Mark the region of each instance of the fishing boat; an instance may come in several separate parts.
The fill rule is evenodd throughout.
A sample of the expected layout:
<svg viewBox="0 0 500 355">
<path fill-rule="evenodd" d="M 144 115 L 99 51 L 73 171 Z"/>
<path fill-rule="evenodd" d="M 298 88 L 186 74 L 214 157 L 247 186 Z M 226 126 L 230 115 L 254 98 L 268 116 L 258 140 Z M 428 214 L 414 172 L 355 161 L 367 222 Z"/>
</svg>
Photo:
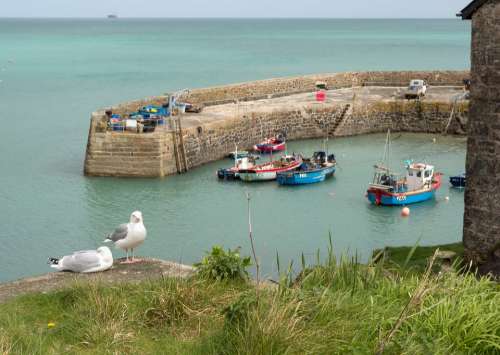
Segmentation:
<svg viewBox="0 0 500 355">
<path fill-rule="evenodd" d="M 262 153 L 271 153 L 280 151 L 284 151 L 286 148 L 286 141 L 284 136 L 282 135 L 278 135 L 278 136 L 267 139 L 262 142 L 257 144 L 254 146 L 254 150 L 255 150 Z"/>
<path fill-rule="evenodd" d="M 323 181 L 334 174 L 336 167 L 336 162 L 334 154 L 329 155 L 324 151 L 319 151 L 314 153 L 310 159 L 304 159 L 298 169 L 290 171 L 281 172 L 277 173 L 277 180 L 280 185 L 296 185 L 309 184 Z"/>
<path fill-rule="evenodd" d="M 219 179 L 223 179 L 228 180 L 238 179 L 239 177 L 240 170 L 250 169 L 255 166 L 255 158 L 249 156 L 239 158 L 235 158 L 235 163 L 233 167 L 227 168 L 222 168 L 217 170 L 217 175 Z"/>
<path fill-rule="evenodd" d="M 406 162 L 406 174 L 403 176 L 392 173 L 388 165 L 390 153 L 390 130 L 387 135 L 383 163 L 375 165 L 374 178 L 367 191 L 367 197 L 370 202 L 376 205 L 386 205 L 390 206 L 411 204 L 428 200 L 434 197 L 436 192 L 441 186 L 441 174 L 434 171 L 434 166 L 424 163 L 420 163 Z"/>
<path fill-rule="evenodd" d="M 466 184 L 466 174 L 464 173 L 461 174 L 456 176 L 451 176 L 449 179 L 449 180 L 453 187 L 462 188 L 464 188 Z"/>
<path fill-rule="evenodd" d="M 297 169 L 302 163 L 302 157 L 295 155 L 286 155 L 275 161 L 271 161 L 267 163 L 261 164 L 248 169 L 239 169 L 239 178 L 244 181 L 248 182 L 255 181 L 264 181 L 275 180 L 278 173 L 291 170 Z"/>
</svg>

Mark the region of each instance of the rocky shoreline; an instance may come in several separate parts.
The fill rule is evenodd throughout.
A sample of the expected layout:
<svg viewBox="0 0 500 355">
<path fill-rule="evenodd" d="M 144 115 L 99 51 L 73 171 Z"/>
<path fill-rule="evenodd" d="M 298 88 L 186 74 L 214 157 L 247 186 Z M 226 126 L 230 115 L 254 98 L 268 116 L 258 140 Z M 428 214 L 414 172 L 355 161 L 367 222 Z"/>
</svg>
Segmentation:
<svg viewBox="0 0 500 355">
<path fill-rule="evenodd" d="M 195 269 L 191 266 L 181 264 L 154 258 L 142 258 L 140 262 L 133 264 L 119 264 L 125 259 L 116 259 L 112 268 L 104 272 L 97 273 L 81 274 L 66 272 L 53 272 L 38 276 L 25 278 L 14 281 L 4 283 L 0 283 L 0 303 L 5 302 L 18 296 L 30 293 L 44 293 L 63 288 L 82 281 L 86 281 L 99 282 L 105 284 L 110 284 L 124 282 L 139 282 L 147 280 L 153 280 L 165 277 L 176 277 L 183 278 L 193 274 Z"/>
</svg>

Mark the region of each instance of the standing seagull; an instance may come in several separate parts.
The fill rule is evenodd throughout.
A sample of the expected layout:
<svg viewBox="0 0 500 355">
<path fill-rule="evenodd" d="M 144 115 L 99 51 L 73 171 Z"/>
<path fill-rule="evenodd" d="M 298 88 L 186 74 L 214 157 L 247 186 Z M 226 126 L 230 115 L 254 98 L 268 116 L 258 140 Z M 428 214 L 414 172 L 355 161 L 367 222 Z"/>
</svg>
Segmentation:
<svg viewBox="0 0 500 355">
<path fill-rule="evenodd" d="M 108 235 L 107 239 L 103 242 L 114 242 L 115 246 L 126 251 L 127 254 L 125 263 L 133 263 L 137 261 L 134 257 L 134 249 L 144 242 L 146 238 L 147 232 L 143 223 L 142 214 L 140 211 L 134 211 L 130 217 L 130 222 L 126 224 L 122 224 L 116 228 L 114 232 Z M 129 249 L 131 250 L 132 257 L 129 261 Z"/>
<path fill-rule="evenodd" d="M 69 271 L 81 273 L 87 273 L 104 271 L 112 267 L 113 261 L 113 257 L 109 247 L 104 246 L 94 250 L 84 250 L 75 252 L 71 255 L 68 255 L 61 258 L 49 258 L 48 262 L 52 268 L 54 268 L 59 271 Z"/>
</svg>

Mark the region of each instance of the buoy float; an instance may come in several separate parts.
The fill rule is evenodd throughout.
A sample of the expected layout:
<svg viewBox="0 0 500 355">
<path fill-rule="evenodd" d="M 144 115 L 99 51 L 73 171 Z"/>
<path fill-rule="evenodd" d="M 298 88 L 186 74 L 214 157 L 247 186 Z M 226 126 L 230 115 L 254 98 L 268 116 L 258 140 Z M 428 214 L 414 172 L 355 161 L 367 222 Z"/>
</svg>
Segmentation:
<svg viewBox="0 0 500 355">
<path fill-rule="evenodd" d="M 410 214 L 410 209 L 408 207 L 404 207 L 401 212 L 401 216 L 406 217 L 408 217 Z"/>
</svg>

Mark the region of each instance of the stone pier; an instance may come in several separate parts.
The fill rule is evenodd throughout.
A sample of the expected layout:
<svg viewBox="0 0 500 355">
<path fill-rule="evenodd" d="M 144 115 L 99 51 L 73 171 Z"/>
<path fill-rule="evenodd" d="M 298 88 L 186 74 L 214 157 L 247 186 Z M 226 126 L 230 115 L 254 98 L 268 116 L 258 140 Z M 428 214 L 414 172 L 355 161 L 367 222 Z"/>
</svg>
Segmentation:
<svg viewBox="0 0 500 355">
<path fill-rule="evenodd" d="M 463 95 L 462 81 L 470 75 L 466 71 L 436 71 L 432 72 L 372 72 L 328 74 L 276 79 L 193 90 L 185 100 L 191 103 L 204 106 L 203 112 L 182 115 L 182 134 L 187 165 L 191 169 L 205 163 L 223 158 L 238 145 L 238 149 L 250 148 L 262 139 L 284 131 L 290 140 L 324 137 L 327 129 L 331 137 L 383 132 L 390 128 L 392 131 L 441 133 L 446 129 L 447 134 L 465 134 L 468 114 L 468 100 L 455 100 Z M 114 132 L 107 129 L 105 109 L 92 113 L 84 170 L 86 175 L 97 176 L 161 177 L 176 173 L 179 169 L 174 150 L 179 147 L 179 136 L 167 127 L 158 127 L 154 133 Z M 403 97 L 403 91 L 411 79 L 424 78 L 430 86 L 424 99 L 407 101 Z M 168 99 L 165 95 L 118 105 L 112 108 L 113 113 L 126 114 L 148 104 L 164 104 Z M 329 88 L 325 102 L 316 102 L 314 93 L 316 81 L 326 82 Z"/>
</svg>

